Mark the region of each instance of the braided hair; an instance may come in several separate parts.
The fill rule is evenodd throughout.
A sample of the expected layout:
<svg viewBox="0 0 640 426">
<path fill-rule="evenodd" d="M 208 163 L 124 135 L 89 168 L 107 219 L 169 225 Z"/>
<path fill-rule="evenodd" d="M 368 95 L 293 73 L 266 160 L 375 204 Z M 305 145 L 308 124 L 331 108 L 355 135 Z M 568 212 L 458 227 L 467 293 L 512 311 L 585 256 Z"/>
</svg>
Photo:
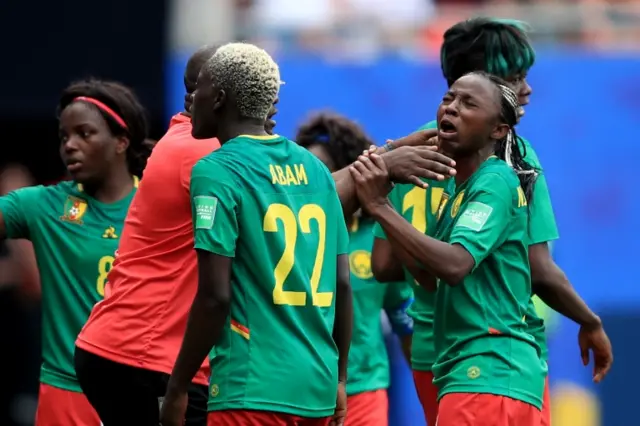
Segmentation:
<svg viewBox="0 0 640 426">
<path fill-rule="evenodd" d="M 141 177 L 154 145 L 153 141 L 147 138 L 148 127 L 145 109 L 131 89 L 117 82 L 94 79 L 89 79 L 81 81 L 74 82 L 63 91 L 58 104 L 57 113 L 59 118 L 62 111 L 79 97 L 86 97 L 95 99 L 114 111 L 126 123 L 126 129 L 111 115 L 99 108 L 97 109 L 105 120 L 113 136 L 126 136 L 129 140 L 129 146 L 127 150 L 127 160 L 129 171 L 132 175 Z"/>
<path fill-rule="evenodd" d="M 527 35 L 528 25 L 522 21 L 482 17 L 478 17 L 459 22 L 451 27 L 445 32 L 440 54 L 442 72 L 450 87 L 458 79 L 468 73 L 475 71 L 484 71 L 505 78 L 528 71 L 533 65 L 535 61 L 535 52 Z"/>
<path fill-rule="evenodd" d="M 359 125 L 343 116 L 333 113 L 324 112 L 316 115 L 312 117 L 300 127 L 296 136 L 296 140 L 299 145 L 307 149 L 313 145 L 320 145 L 324 147 L 338 170 L 343 168 L 356 161 L 359 156 L 374 143 L 365 133 Z"/>
<path fill-rule="evenodd" d="M 524 142 L 518 136 L 516 132 L 515 127 L 518 121 L 518 110 L 520 107 L 517 94 L 511 89 L 505 81 L 498 77 L 484 72 L 472 72 L 471 75 L 478 75 L 487 79 L 493 83 L 499 91 L 501 100 L 501 112 L 500 119 L 509 126 L 509 130 L 506 136 L 502 139 L 497 141 L 495 148 L 495 155 L 506 162 L 516 173 L 528 203 L 530 203 L 532 198 L 534 186 L 538 176 L 538 170 L 525 160 L 527 151 Z"/>
</svg>

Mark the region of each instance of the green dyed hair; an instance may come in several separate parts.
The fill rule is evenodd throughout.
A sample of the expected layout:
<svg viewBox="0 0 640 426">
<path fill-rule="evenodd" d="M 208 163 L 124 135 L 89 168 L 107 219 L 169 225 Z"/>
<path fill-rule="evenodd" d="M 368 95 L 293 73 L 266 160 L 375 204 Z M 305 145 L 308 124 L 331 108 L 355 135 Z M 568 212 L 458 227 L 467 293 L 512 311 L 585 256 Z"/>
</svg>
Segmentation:
<svg viewBox="0 0 640 426">
<path fill-rule="evenodd" d="M 470 72 L 481 71 L 504 78 L 508 78 L 515 75 L 525 73 L 532 67 L 535 61 L 535 52 L 527 35 L 528 25 L 522 21 L 492 18 L 472 18 L 455 24 L 446 31 L 441 49 L 441 68 L 444 76 L 449 86 L 459 78 Z"/>
</svg>

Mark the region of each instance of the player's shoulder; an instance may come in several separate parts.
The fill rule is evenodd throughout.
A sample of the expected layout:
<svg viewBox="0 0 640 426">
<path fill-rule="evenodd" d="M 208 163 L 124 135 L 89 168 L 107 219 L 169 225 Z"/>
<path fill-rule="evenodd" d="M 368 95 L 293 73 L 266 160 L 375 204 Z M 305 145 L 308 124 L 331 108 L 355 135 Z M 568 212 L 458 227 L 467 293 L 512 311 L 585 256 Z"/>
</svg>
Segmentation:
<svg viewBox="0 0 640 426">
<path fill-rule="evenodd" d="M 510 190 L 516 190 L 520 185 L 520 183 L 516 173 L 506 162 L 496 157 L 492 157 L 486 161 L 482 168 L 478 171 L 478 175 L 475 181 L 475 185 L 480 186 L 484 189 L 493 189 L 495 190 L 508 188 Z"/>
<path fill-rule="evenodd" d="M 424 124 L 417 129 L 417 131 L 428 130 L 437 128 L 437 122 L 436 120 L 432 120 Z"/>
</svg>

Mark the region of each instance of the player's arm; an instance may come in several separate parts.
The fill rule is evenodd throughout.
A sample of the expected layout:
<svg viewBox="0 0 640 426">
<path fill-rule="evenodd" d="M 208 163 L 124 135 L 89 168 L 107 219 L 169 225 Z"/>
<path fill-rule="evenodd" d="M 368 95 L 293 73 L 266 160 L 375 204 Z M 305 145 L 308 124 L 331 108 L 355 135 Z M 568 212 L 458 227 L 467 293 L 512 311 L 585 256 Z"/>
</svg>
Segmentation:
<svg viewBox="0 0 640 426">
<path fill-rule="evenodd" d="M 487 175 L 477 182 L 478 188 L 487 188 L 468 195 L 467 210 L 459 213 L 449 242 L 443 242 L 422 234 L 394 210 L 386 197 L 386 182 L 388 178 L 385 167 L 379 156 L 371 155 L 369 159 L 362 155 L 352 169 L 358 188 L 358 195 L 364 206 L 383 228 L 387 237 L 413 259 L 413 266 L 422 267 L 436 277 L 453 286 L 459 284 L 490 252 L 508 222 L 507 216 L 511 201 L 511 191 L 504 179 L 494 174 Z M 473 220 L 472 208 L 479 208 L 487 213 L 479 230 Z"/>
<path fill-rule="evenodd" d="M 423 187 L 427 186 L 422 179 L 437 180 L 442 180 L 455 174 L 455 162 L 449 158 L 437 152 L 435 146 L 427 146 L 429 140 L 435 136 L 437 132 L 435 129 L 417 131 L 416 132 L 392 142 L 386 146 L 394 148 L 389 151 L 384 147 L 377 148 L 376 152 L 384 159 L 390 177 L 393 181 L 403 183 L 411 183 Z M 338 194 L 346 217 L 351 217 L 359 207 L 359 202 L 356 196 L 356 188 L 348 167 L 333 173 Z"/>
<path fill-rule="evenodd" d="M 353 310 L 352 291 L 350 283 L 350 269 L 348 253 L 349 251 L 349 234 L 346 226 L 346 222 L 340 217 L 336 217 L 337 237 L 337 252 L 336 285 L 336 296 L 335 317 L 333 335 L 334 341 L 338 349 L 339 358 L 338 363 L 338 370 L 339 382 L 346 384 L 347 376 L 347 369 L 348 357 L 352 334 L 353 324 Z M 340 206 L 336 205 L 336 210 L 340 211 Z M 337 204 L 338 200 L 334 202 Z"/>
<path fill-rule="evenodd" d="M 530 210 L 529 237 L 529 258 L 532 280 L 532 289 L 549 307 L 580 325 L 579 340 L 583 362 L 586 366 L 589 359 L 589 350 L 593 350 L 595 362 L 594 381 L 601 381 L 609 370 L 613 361 L 613 357 L 611 345 L 599 317 L 593 312 L 579 295 L 569 281 L 565 274 L 553 259 L 548 243 L 558 238 L 558 234 L 548 189 L 544 175 L 541 174 L 536 183 Z"/>
<path fill-rule="evenodd" d="M 231 300 L 231 263 L 235 254 L 235 246 L 238 233 L 237 214 L 238 201 L 237 188 L 233 185 L 224 181 L 225 172 L 221 167 L 217 167 L 216 179 L 211 179 L 211 163 L 200 162 L 193 168 L 190 191 L 192 203 L 195 245 L 198 261 L 198 289 L 192 305 L 183 342 L 167 388 L 167 399 L 171 402 L 186 394 L 188 387 L 210 350 L 218 341 L 223 331 Z"/>
<path fill-rule="evenodd" d="M 529 257 L 532 279 L 532 287 L 534 292 L 550 307 L 580 325 L 593 328 L 601 326 L 600 318 L 591 310 L 573 288 L 566 276 L 553 259 L 548 242 L 558 239 L 558 233 L 546 180 L 544 174 L 540 174 L 535 185 L 532 202 L 530 206 L 529 237 Z"/>
<path fill-rule="evenodd" d="M 29 230 L 31 221 L 36 217 L 41 209 L 38 203 L 42 196 L 45 189 L 42 185 L 18 189 L 0 197 L 0 241 L 8 238 L 15 239 L 30 239 L 30 235 Z"/>
<path fill-rule="evenodd" d="M 353 320 L 352 290 L 350 284 L 350 272 L 348 254 L 340 254 L 337 259 L 336 303 L 333 336 L 335 342 L 338 349 L 339 358 L 338 363 L 338 376 L 339 382 L 346 383 L 347 379 L 347 369 L 348 357 L 352 334 Z"/>
</svg>

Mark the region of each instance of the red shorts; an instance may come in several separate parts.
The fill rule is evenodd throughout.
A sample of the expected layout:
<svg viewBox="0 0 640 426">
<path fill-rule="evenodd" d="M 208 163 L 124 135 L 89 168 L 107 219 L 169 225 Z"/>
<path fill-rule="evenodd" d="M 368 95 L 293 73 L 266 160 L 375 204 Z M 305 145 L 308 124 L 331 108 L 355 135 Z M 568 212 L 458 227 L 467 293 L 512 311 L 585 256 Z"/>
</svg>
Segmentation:
<svg viewBox="0 0 640 426">
<path fill-rule="evenodd" d="M 386 388 L 379 390 L 359 393 L 348 397 L 347 402 L 347 414 L 345 426 L 388 426 L 388 397 Z"/>
<path fill-rule="evenodd" d="M 100 426 L 101 422 L 97 414 L 83 393 L 76 392 L 65 390 L 44 384 L 40 384 L 36 417 L 35 426 Z"/>
<path fill-rule="evenodd" d="M 549 384 L 549 380 L 548 375 L 545 381 L 545 386 L 543 399 L 543 403 L 541 415 L 541 426 L 551 426 L 551 405 Z"/>
<path fill-rule="evenodd" d="M 467 393 L 452 393 L 444 395 L 440 400 L 437 426 L 540 426 L 541 418 L 541 411 L 534 406 L 524 402 L 503 396 L 489 394 Z"/>
<path fill-rule="evenodd" d="M 418 371 L 414 370 L 413 373 L 414 382 L 418 396 L 424 411 L 424 415 L 428 426 L 436 426 L 436 422 L 438 414 L 438 389 L 433 383 L 433 372 Z"/>
<path fill-rule="evenodd" d="M 207 425 L 210 426 L 328 426 L 330 419 L 329 417 L 321 418 L 306 418 L 288 414 L 263 411 L 239 410 L 227 410 L 223 411 L 212 411 L 208 413 L 208 418 Z"/>
</svg>

